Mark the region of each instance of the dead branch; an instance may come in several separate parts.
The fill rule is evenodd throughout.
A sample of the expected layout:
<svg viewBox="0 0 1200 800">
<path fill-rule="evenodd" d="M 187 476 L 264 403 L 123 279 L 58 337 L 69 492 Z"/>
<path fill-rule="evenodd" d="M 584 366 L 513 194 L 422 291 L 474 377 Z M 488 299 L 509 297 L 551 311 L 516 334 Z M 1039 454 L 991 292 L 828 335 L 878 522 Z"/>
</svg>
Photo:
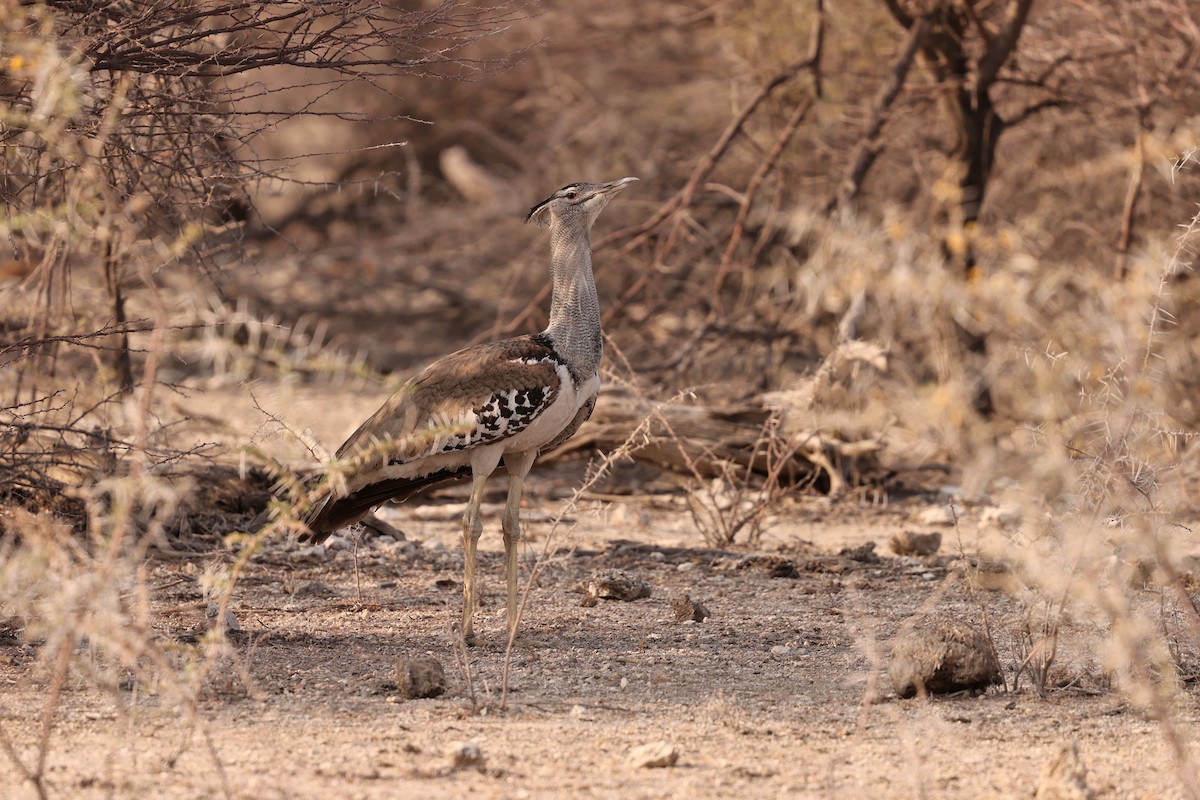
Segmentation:
<svg viewBox="0 0 1200 800">
<path fill-rule="evenodd" d="M 1009 59 L 1016 47 L 1029 15 L 1034 0 L 1013 0 L 1008 5 L 1005 19 L 1000 31 L 985 42 L 986 46 L 983 57 L 978 65 L 976 92 L 987 92 L 996 79 L 1000 69 Z"/>
<path fill-rule="evenodd" d="M 26 336 L 11 342 L 0 343 L 0 357 L 8 356 L 12 353 L 20 353 L 24 355 L 13 356 L 12 359 L 27 357 L 37 350 L 44 349 L 53 345 L 63 344 L 99 350 L 112 350 L 113 346 L 102 341 L 112 337 L 125 336 L 131 333 L 147 332 L 153 329 L 153 325 L 147 320 L 133 320 L 114 324 L 110 324 L 96 330 L 84 333 L 54 335 L 42 337 L 32 335 Z M 4 364 L 12 364 L 10 359 Z"/>
<path fill-rule="evenodd" d="M 1133 148 L 1133 162 L 1130 179 L 1123 205 L 1116 251 L 1116 262 L 1113 276 L 1118 280 L 1125 280 L 1128 269 L 1128 254 L 1133 237 L 1134 221 L 1138 200 L 1141 194 L 1146 170 L 1145 140 L 1148 135 L 1146 113 L 1139 113 L 1138 125 L 1135 134 L 1135 140 Z"/>
<path fill-rule="evenodd" d="M 616 231 L 598 241 L 596 246 L 600 247 L 622 240 L 627 240 L 620 249 L 620 253 L 628 253 L 647 240 L 650 233 L 688 208 L 696 191 L 706 180 L 750 118 L 764 101 L 779 88 L 806 70 L 818 73 L 824 33 L 824 0 L 817 0 L 815 7 L 817 15 L 806 55 L 779 72 L 762 85 L 727 126 L 716 142 L 697 164 L 683 188 L 665 203 L 643 223 Z M 666 251 L 674 244 L 679 226 L 677 219 L 671 233 Z"/>
<path fill-rule="evenodd" d="M 877 474 L 881 470 L 877 458 L 882 446 L 877 439 L 852 441 L 831 430 L 807 429 L 793 420 L 784 424 L 779 433 L 787 440 L 786 457 L 762 447 L 763 428 L 777 412 L 762 399 L 717 407 L 675 403 L 657 404 L 623 390 L 609 390 L 601 395 L 591 419 L 569 441 L 542 459 L 557 458 L 592 449 L 608 451 L 624 445 L 629 457 L 689 476 L 726 477 L 731 466 L 744 470 L 747 478 L 770 479 L 786 485 L 820 485 L 832 495 L 845 491 L 848 474 Z M 642 438 L 629 445 L 631 434 L 644 426 Z"/>
<path fill-rule="evenodd" d="M 164 3 L 134 3 L 132 9 L 94 0 L 57 0 L 46 4 L 68 20 L 67 31 L 79 34 L 92 71 L 129 72 L 161 76 L 228 76 L 266 67 L 283 65 L 332 71 L 358 76 L 383 76 L 398 72 L 459 77 L 471 72 L 481 75 L 500 64 L 464 58 L 463 50 L 480 39 L 503 30 L 521 15 L 505 4 L 482 11 L 475 4 L 443 2 L 410 10 L 363 0 L 318 0 L 301 4 L 232 1 L 199 7 L 185 0 L 170 0 Z"/>
<path fill-rule="evenodd" d="M 711 294 L 715 308 L 721 310 L 720 293 L 732 269 L 732 259 L 744 234 L 745 226 L 752 205 L 763 183 L 774 169 L 780 157 L 798 129 L 813 103 L 812 97 L 803 100 L 798 104 L 781 130 L 771 150 L 760 163 L 743 192 L 737 216 L 717 273 L 712 285 Z"/>
<path fill-rule="evenodd" d="M 366 85 L 383 97 L 393 97 L 398 76 L 432 76 L 462 80 L 486 78 L 511 64 L 517 53 L 481 58 L 469 47 L 501 32 L 530 12 L 517 3 L 503 2 L 488 7 L 452 0 L 405 9 L 368 0 L 321 0 L 300 4 L 225 0 L 199 6 L 187 0 L 137 1 L 115 5 L 101 0 L 53 0 L 45 4 L 22 3 L 15 12 L 28 17 L 26 28 L 50 44 L 46 51 L 64 63 L 54 74 L 64 83 L 59 94 L 89 98 L 79 109 L 34 109 L 44 93 L 28 70 L 3 81 L 6 118 L 0 188 L 16 226 L 13 247 L 65 264 L 112 263 L 95 244 L 112 238 L 75 236 L 54 224 L 54 209 L 87 208 L 78 226 L 112 233 L 127 232 L 126 242 L 151 242 L 204 263 L 215 243 L 212 239 L 251 217 L 253 181 L 284 178 L 288 160 L 258 157 L 254 143 L 261 132 L 295 118 L 329 116 L 361 122 L 395 119 L 404 116 L 387 105 L 369 111 L 332 109 L 323 104 L 333 92 L 351 85 Z M 269 67 L 288 67 L 291 84 L 279 88 L 249 75 Z M 271 103 L 271 97 L 284 91 L 308 92 L 302 103 Z M 142 253 L 121 253 L 128 262 Z"/>
<path fill-rule="evenodd" d="M 906 81 L 911 65 L 929 29 L 929 20 L 922 16 L 909 30 L 909 35 L 899 56 L 889 72 L 873 103 L 870 120 L 857 145 L 849 166 L 835 195 L 826 203 L 825 213 L 830 213 L 839 208 L 844 208 L 856 198 L 869 171 L 880 151 L 879 137 L 890 115 L 890 110 Z"/>
</svg>

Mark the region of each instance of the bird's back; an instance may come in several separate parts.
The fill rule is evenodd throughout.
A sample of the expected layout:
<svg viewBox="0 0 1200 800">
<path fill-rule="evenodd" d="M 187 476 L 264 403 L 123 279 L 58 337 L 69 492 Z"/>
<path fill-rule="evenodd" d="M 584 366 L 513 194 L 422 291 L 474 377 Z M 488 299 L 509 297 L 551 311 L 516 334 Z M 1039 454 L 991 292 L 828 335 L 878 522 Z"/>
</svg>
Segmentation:
<svg viewBox="0 0 1200 800">
<path fill-rule="evenodd" d="M 375 505 L 390 499 L 404 499 L 428 487 L 469 475 L 472 450 L 490 446 L 538 449 L 560 438 L 575 419 L 582 401 L 571 374 L 544 334 L 513 338 L 466 348 L 435 361 L 407 382 L 355 431 L 337 451 L 337 460 L 349 463 L 345 494 L 328 497 L 307 520 L 317 539 L 362 517 Z"/>
<path fill-rule="evenodd" d="M 392 464 L 490 443 L 511 436 L 530 424 L 554 399 L 560 388 L 558 362 L 551 348 L 536 336 L 524 336 L 466 348 L 435 361 L 407 382 L 349 437 L 337 452 L 337 458 L 348 458 L 381 441 L 390 441 L 397 450 L 386 457 Z"/>
</svg>

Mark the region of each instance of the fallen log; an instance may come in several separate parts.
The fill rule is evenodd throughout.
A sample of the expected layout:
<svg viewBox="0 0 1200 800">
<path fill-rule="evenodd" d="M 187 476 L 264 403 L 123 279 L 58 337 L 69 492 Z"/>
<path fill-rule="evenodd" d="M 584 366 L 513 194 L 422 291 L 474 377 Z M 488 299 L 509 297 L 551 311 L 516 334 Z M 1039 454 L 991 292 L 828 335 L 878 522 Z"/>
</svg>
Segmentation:
<svg viewBox="0 0 1200 800">
<path fill-rule="evenodd" d="M 836 496 L 885 472 L 878 459 L 883 439 L 878 433 L 868 438 L 850 439 L 830 428 L 799 424 L 786 409 L 771 405 L 767 397 L 736 404 L 713 407 L 685 401 L 658 401 L 641 397 L 623 388 L 603 391 L 592 416 L 574 437 L 541 460 L 552 460 L 592 449 L 608 453 L 622 447 L 629 457 L 696 478 L 709 478 L 754 475 Z"/>
</svg>

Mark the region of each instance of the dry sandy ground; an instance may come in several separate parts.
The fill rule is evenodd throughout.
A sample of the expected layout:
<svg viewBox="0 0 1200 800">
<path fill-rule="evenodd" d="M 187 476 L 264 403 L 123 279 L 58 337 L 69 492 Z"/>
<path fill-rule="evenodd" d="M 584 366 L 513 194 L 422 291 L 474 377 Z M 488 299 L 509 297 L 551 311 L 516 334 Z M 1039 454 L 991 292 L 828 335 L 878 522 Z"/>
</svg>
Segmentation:
<svg viewBox="0 0 1200 800">
<path fill-rule="evenodd" d="M 827 797 L 1031 798 L 1045 766 L 1066 744 L 1076 740 L 1095 798 L 1182 797 L 1160 729 L 1112 692 L 1093 688 L 1089 654 L 1065 639 L 1059 664 L 1079 685 L 1040 697 L 1027 690 L 933 699 L 900 700 L 891 695 L 879 657 L 902 624 L 943 586 L 950 559 L 897 559 L 885 546 L 893 532 L 920 529 L 921 503 L 840 509 L 803 500 L 782 511 L 756 552 L 705 550 L 678 498 L 661 495 L 622 502 L 588 500 L 556 533 L 531 595 L 512 662 L 508 706 L 501 708 L 504 602 L 497 525 L 485 531 L 482 569 L 484 605 L 477 617 L 480 644 L 467 653 L 471 679 L 457 663 L 450 629 L 462 598 L 456 498 L 387 513 L 408 539 L 367 538 L 357 552 L 334 549 L 321 558 L 295 544 L 275 543 L 256 559 L 234 595 L 231 607 L 241 626 L 234 656 L 212 675 L 198 708 L 199 729 L 148 685 L 126 684 L 116 699 L 77 680 L 70 687 L 54 733 L 47 774 L 50 797 L 277 798 L 603 797 L 608 798 Z M 0 714 L 21 755 L 29 760 L 44 692 L 29 644 L 0 640 Z M 205 602 L 196 579 L 201 561 L 162 560 L 152 566 L 163 639 L 191 642 L 206 629 Z M 935 602 L 935 613 L 978 621 L 986 605 L 1010 684 L 1022 611 L 1001 592 L 968 593 L 957 584 Z M 529 497 L 524 578 L 548 539 L 549 519 L 575 475 L 542 475 Z M 647 599 L 585 606 L 579 584 L 599 568 L 622 568 L 652 584 Z M 403 700 L 394 685 L 397 660 L 432 656 L 446 666 L 448 692 L 434 699 Z M 675 767 L 645 768 L 627 762 L 634 747 L 666 740 L 679 752 Z M 712 616 L 704 622 L 677 622 L 669 601 L 685 592 L 705 603 Z M 867 563 L 836 555 L 844 543 L 878 541 L 881 561 Z M 7 766 L 0 773 L 0 797 L 17 800 L 36 797 Z M 1193 737 L 1198 715 L 1190 694 L 1181 712 L 1185 734 Z M 465 744 L 478 746 L 483 760 L 456 764 L 453 755 Z M 965 547 L 973 546 L 975 512 L 968 511 L 962 526 Z"/>
</svg>

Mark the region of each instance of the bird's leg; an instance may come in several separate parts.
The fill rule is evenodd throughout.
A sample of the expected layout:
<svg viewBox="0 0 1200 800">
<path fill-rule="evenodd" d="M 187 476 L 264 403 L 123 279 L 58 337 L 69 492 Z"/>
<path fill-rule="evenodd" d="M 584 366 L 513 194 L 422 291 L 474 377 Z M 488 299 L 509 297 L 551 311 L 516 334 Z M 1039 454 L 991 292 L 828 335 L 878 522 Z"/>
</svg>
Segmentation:
<svg viewBox="0 0 1200 800">
<path fill-rule="evenodd" d="M 505 454 L 505 466 L 509 473 L 509 488 L 505 510 L 502 519 L 502 526 L 506 565 L 507 601 L 507 628 L 510 639 L 513 635 L 517 624 L 517 603 L 518 547 L 521 536 L 520 519 L 520 504 L 523 488 L 523 481 L 530 469 L 536 454 L 535 449 L 523 452 Z"/>
<path fill-rule="evenodd" d="M 509 638 L 513 635 L 516 625 L 518 568 L 518 549 L 521 533 L 520 529 L 519 510 L 523 479 L 514 473 L 510 476 L 508 497 L 502 521 L 503 538 L 505 550 L 507 597 L 507 627 Z"/>
<path fill-rule="evenodd" d="M 477 472 L 473 474 L 473 485 L 467 508 L 462 521 L 464 550 L 464 578 L 463 587 L 464 595 L 462 629 L 464 641 L 469 645 L 474 644 L 472 618 L 476 603 L 477 544 L 482 532 L 482 521 L 480 515 L 480 505 L 488 474 Z"/>
</svg>

